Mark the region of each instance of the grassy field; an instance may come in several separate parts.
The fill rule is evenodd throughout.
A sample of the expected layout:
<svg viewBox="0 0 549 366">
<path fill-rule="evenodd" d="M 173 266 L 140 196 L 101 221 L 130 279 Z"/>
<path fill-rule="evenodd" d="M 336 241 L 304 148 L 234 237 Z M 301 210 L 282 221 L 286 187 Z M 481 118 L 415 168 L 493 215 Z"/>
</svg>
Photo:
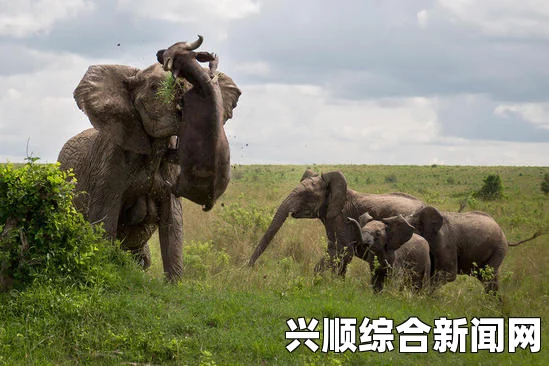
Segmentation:
<svg viewBox="0 0 549 366">
<path fill-rule="evenodd" d="M 548 343 L 549 335 L 549 235 L 540 237 L 519 247 L 510 249 L 501 269 L 501 302 L 484 294 L 479 281 L 462 275 L 430 296 L 412 294 L 389 284 L 382 294 L 374 295 L 370 286 L 368 265 L 356 259 L 352 261 L 346 279 L 314 276 L 313 267 L 325 250 L 326 242 L 323 228 L 319 221 L 289 219 L 252 270 L 245 265 L 280 202 L 298 182 L 306 166 L 235 166 L 228 190 L 211 212 L 205 213 L 198 206 L 186 201 L 184 205 L 184 279 L 176 285 L 164 284 L 157 238 L 152 238 L 153 266 L 145 273 L 124 265 L 107 286 L 86 288 L 66 287 L 61 288 L 38 284 L 25 290 L 0 294 L 0 364 L 165 364 L 213 365 L 238 364 L 395 364 L 506 364 L 549 365 Z M 467 200 L 466 210 L 481 210 L 491 214 L 502 227 L 510 241 L 527 238 L 540 229 L 549 229 L 549 197 L 540 192 L 540 184 L 549 167 L 379 166 L 309 166 L 318 172 L 339 169 L 346 175 L 349 187 L 359 191 L 375 193 L 400 191 L 412 194 L 443 210 L 458 211 L 461 201 Z M 340 317 L 356 318 L 359 325 L 364 317 L 393 319 L 395 327 L 413 315 L 432 327 L 437 318 L 467 318 L 468 322 L 477 317 L 541 317 L 541 352 L 532 354 L 529 349 L 508 353 L 507 340 L 504 353 L 440 353 L 433 350 L 433 332 L 429 336 L 429 352 L 421 354 L 399 353 L 397 334 L 393 352 L 313 352 L 302 344 L 291 354 L 284 347 L 292 341 L 285 338 L 286 320 L 301 317 L 319 319 L 320 340 L 315 341 L 322 348 L 323 332 L 322 319 Z M 487 174 L 499 174 L 503 182 L 505 199 L 486 202 L 472 198 L 472 192 L 479 190 Z M 472 339 L 467 336 L 467 351 Z M 360 334 L 357 328 L 357 346 Z"/>
</svg>

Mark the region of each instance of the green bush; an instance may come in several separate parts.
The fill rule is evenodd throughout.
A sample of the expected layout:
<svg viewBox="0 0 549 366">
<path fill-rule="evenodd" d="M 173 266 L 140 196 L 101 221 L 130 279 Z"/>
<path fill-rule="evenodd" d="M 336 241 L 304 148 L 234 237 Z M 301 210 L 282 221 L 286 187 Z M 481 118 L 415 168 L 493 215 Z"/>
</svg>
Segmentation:
<svg viewBox="0 0 549 366">
<path fill-rule="evenodd" d="M 549 194 L 549 173 L 546 173 L 544 177 L 544 179 L 541 183 L 541 189 L 544 194 L 547 195 Z"/>
<path fill-rule="evenodd" d="M 258 206 L 252 203 L 248 204 L 247 208 L 238 203 L 224 205 L 224 208 L 221 213 L 222 219 L 228 224 L 241 230 L 246 230 L 264 232 L 270 225 L 272 214 L 268 209 Z"/>
<path fill-rule="evenodd" d="M 227 268 L 229 263 L 229 255 L 222 249 L 219 250 L 215 248 L 212 241 L 204 241 L 192 240 L 193 241 L 187 242 L 183 248 L 183 258 L 184 256 L 183 270 L 186 277 L 196 279 L 205 279 L 208 274 L 216 274 Z"/>
<path fill-rule="evenodd" d="M 504 197 L 503 190 L 503 185 L 500 176 L 497 174 L 490 174 L 483 180 L 484 184 L 482 188 L 473 195 L 476 198 L 483 200 L 494 200 L 499 199 Z"/>
<path fill-rule="evenodd" d="M 28 158 L 29 162 L 21 166 L 10 164 L 0 166 L 0 291 L 14 286 L 20 287 L 37 279 L 52 281 L 60 280 L 80 283 L 93 282 L 100 270 L 99 262 L 102 256 L 112 254 L 112 246 L 104 238 L 102 229 L 96 226 L 92 227 L 74 207 L 72 201 L 74 193 L 75 180 L 72 174 L 59 170 L 57 165 L 45 165 L 35 163 L 36 158 Z"/>
</svg>

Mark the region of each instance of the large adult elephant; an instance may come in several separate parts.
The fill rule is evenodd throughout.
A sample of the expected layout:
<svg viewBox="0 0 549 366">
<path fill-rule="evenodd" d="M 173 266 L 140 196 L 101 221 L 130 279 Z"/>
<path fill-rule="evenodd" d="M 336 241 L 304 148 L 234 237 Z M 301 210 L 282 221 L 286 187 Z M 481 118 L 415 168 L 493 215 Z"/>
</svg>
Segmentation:
<svg viewBox="0 0 549 366">
<path fill-rule="evenodd" d="M 405 219 L 414 227 L 416 232 L 425 238 L 430 245 L 432 274 L 431 281 L 432 286 L 436 287 L 455 280 L 457 274 L 471 275 L 479 279 L 483 284 L 487 293 L 498 291 L 498 273 L 509 246 L 515 246 L 533 239 L 542 234 L 537 232 L 530 238 L 514 243 L 509 243 L 501 228 L 493 218 L 484 212 L 477 211 L 461 213 L 449 212 L 443 212 L 427 205 Z"/>
<path fill-rule="evenodd" d="M 168 279 L 175 280 L 182 275 L 182 208 L 179 196 L 187 197 L 209 210 L 228 185 L 230 171 L 229 148 L 222 124 L 231 116 L 241 92 L 230 77 L 201 67 L 198 61 L 209 61 L 216 65 L 217 57 L 201 51 L 202 57 L 197 57 L 194 51 L 202 42 L 202 36 L 195 42 L 183 43 L 178 52 L 189 55 L 184 74 L 192 87 L 186 91 L 182 86 L 174 91 L 175 98 L 171 101 L 160 100 L 158 90 L 169 75 L 159 62 L 141 70 L 135 67 L 120 65 L 91 65 L 73 93 L 77 104 L 89 118 L 94 128 L 86 130 L 67 141 L 57 158 L 63 169 L 73 169 L 76 177 L 78 194 L 75 203 L 91 223 L 102 223 L 108 236 L 122 240 L 122 246 L 136 254 L 144 267 L 150 266 L 150 254 L 147 241 L 158 226 L 163 268 Z M 193 125 L 191 133 L 184 127 Z"/>
<path fill-rule="evenodd" d="M 269 227 L 249 260 L 249 265 L 252 266 L 270 243 L 289 215 L 295 218 L 317 218 L 321 220 L 325 227 L 328 240 L 328 259 L 323 258 L 316 266 L 314 270 L 321 271 L 328 267 L 337 271 L 341 276 L 345 274 L 347 265 L 353 257 L 354 250 L 352 242 L 349 238 L 349 229 L 345 223 L 347 216 L 356 220 L 367 211 L 375 220 L 393 216 L 410 214 L 425 206 L 422 201 L 412 196 L 402 193 L 376 194 L 360 193 L 348 188 L 345 176 L 341 171 L 333 171 L 319 175 L 310 170 L 306 170 L 302 177 L 299 185 L 291 191 L 278 208 Z M 341 260 L 334 261 L 335 257 Z"/>
</svg>

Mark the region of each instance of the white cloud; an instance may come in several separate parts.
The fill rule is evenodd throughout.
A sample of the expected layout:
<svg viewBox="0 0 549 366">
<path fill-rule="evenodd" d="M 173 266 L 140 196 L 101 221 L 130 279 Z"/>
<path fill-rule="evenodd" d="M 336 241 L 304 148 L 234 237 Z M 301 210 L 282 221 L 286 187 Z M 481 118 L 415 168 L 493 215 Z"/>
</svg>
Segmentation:
<svg viewBox="0 0 549 366">
<path fill-rule="evenodd" d="M 26 142 L 30 136 L 30 150 L 47 161 L 54 161 L 63 143 L 74 134 L 90 126 L 84 114 L 78 110 L 72 98 L 72 91 L 90 64 L 101 63 L 129 64 L 144 67 L 153 62 L 155 49 L 181 39 L 179 34 L 203 34 L 208 42 L 207 48 L 220 52 L 223 71 L 235 79 L 243 91 L 233 119 L 227 124 L 234 163 L 327 163 L 426 164 L 435 162 L 449 164 L 548 165 L 548 104 L 535 102 L 547 99 L 546 50 L 530 40 L 549 35 L 546 5 L 529 0 L 516 4 L 510 1 L 418 0 L 404 4 L 397 0 L 380 3 L 351 3 L 347 6 L 324 7 L 312 2 L 235 0 L 176 1 L 120 0 L 114 6 L 106 1 L 74 0 L 11 1 L 0 0 L 0 55 L 18 55 L 0 60 L 0 161 L 7 159 L 20 161 L 24 157 Z M 109 55 L 110 59 L 99 60 L 76 56 L 77 52 L 87 55 Z M 494 35 L 515 37 L 514 42 L 493 42 Z M 335 40 L 344 40 L 336 49 L 326 49 Z"/>
<path fill-rule="evenodd" d="M 303 163 L 369 161 L 372 151 L 383 151 L 436 141 L 438 134 L 436 110 L 437 103 L 436 99 L 420 98 L 406 98 L 374 99 L 358 101 L 334 100 L 327 91 L 318 86 L 300 85 L 271 84 L 269 85 L 243 86 L 244 93 L 235 112 L 235 118 L 226 125 L 233 147 L 235 160 L 240 162 Z M 270 155 L 269 161 L 264 160 L 266 155 Z"/>
<path fill-rule="evenodd" d="M 254 62 L 242 62 L 234 65 L 233 69 L 232 67 L 233 72 L 237 72 L 241 74 L 253 76 L 266 76 L 270 75 L 271 71 L 271 66 L 268 62 L 262 61 L 256 61 Z"/>
<path fill-rule="evenodd" d="M 549 130 L 549 103 L 516 103 L 514 104 L 502 104 L 496 107 L 494 111 L 495 115 L 507 118 L 518 116 L 527 121 L 541 128 Z"/>
<path fill-rule="evenodd" d="M 73 91 L 90 64 L 101 63 L 109 60 L 90 60 L 74 55 L 66 53 L 45 52 L 22 50 L 25 54 L 32 54 L 35 62 L 41 63 L 41 67 L 39 71 L 7 75 L 0 75 L 0 134 L 2 141 L 0 145 L 0 162 L 5 160 L 22 161 L 25 156 L 27 140 L 29 140 L 29 150 L 44 161 L 51 162 L 55 161 L 58 153 L 66 140 L 80 131 L 92 127 L 87 118 L 77 107 L 72 95 Z"/>
<path fill-rule="evenodd" d="M 223 20 L 233 20 L 238 19 L 260 12 L 260 6 L 258 1 L 248 0 L 185 0 L 187 1 L 173 0 L 160 1 L 154 0 L 119 0 L 118 5 L 119 9 L 130 12 L 143 17 L 160 19 L 178 23 L 195 22 L 201 22 L 205 18 L 209 19 L 213 18 Z"/>
<path fill-rule="evenodd" d="M 420 28 L 425 29 L 427 26 L 428 21 L 429 17 L 429 13 L 427 10 L 423 9 L 417 13 L 417 21 Z"/>
<path fill-rule="evenodd" d="M 0 36 L 27 37 L 41 32 L 48 33 L 56 21 L 74 17 L 83 12 L 94 10 L 94 5 L 91 1 L 81 0 L 0 0 L 0 9 L 2 9 L 0 16 Z"/>
<path fill-rule="evenodd" d="M 310 85 L 269 84 L 248 86 L 242 84 L 243 93 L 232 120 L 227 123 L 226 127 L 231 145 L 233 163 L 309 164 L 318 163 L 409 164 L 425 164 L 440 163 L 456 165 L 547 165 L 547 156 L 544 152 L 549 151 L 549 143 L 514 142 L 479 139 L 475 140 L 443 136 L 441 130 L 440 111 L 452 98 L 435 98 L 413 97 L 373 99 L 357 101 L 335 100 L 321 87 Z M 463 118 L 472 118 L 466 114 Z"/>
<path fill-rule="evenodd" d="M 481 1 L 473 0 L 437 0 L 433 8 L 428 10 L 421 10 L 417 15 L 418 26 L 425 28 L 432 21 L 439 20 L 474 28 L 489 36 L 506 37 L 536 37 L 549 38 L 549 2 L 542 0 L 485 0 Z"/>
</svg>

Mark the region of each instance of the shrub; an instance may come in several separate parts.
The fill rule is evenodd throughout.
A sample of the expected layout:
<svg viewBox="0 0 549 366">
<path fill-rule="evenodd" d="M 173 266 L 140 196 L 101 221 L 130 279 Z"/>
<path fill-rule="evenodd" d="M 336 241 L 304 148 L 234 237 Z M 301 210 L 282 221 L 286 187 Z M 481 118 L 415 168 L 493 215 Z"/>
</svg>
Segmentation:
<svg viewBox="0 0 549 366">
<path fill-rule="evenodd" d="M 229 256 L 223 249 L 219 250 L 215 248 L 212 241 L 194 241 L 186 242 L 183 248 L 183 255 L 184 259 L 183 270 L 187 277 L 204 280 L 208 274 L 216 274 L 227 268 L 229 261 Z"/>
<path fill-rule="evenodd" d="M 387 176 L 385 176 L 384 181 L 386 183 L 395 183 L 397 182 L 397 178 L 395 174 L 391 174 Z"/>
<path fill-rule="evenodd" d="M 483 200 L 494 200 L 499 199 L 504 197 L 503 190 L 503 185 L 500 176 L 497 174 L 492 174 L 487 176 L 484 180 L 484 184 L 482 188 L 473 195 L 476 198 Z"/>
<path fill-rule="evenodd" d="M 100 254 L 106 254 L 111 246 L 103 237 L 103 232 L 100 227 L 92 227 L 74 207 L 72 202 L 75 180 L 72 174 L 59 170 L 57 165 L 45 165 L 35 163 L 36 158 L 28 158 L 28 163 L 21 166 L 10 164 L 0 166 L 0 290 L 4 290 L 13 286 L 20 287 L 31 282 L 35 279 L 58 280 L 65 280 L 82 283 L 93 281 L 93 274 L 100 271 L 99 264 Z"/>
<path fill-rule="evenodd" d="M 238 203 L 224 205 L 224 208 L 221 213 L 221 217 L 226 223 L 243 231 L 260 232 L 264 232 L 270 225 L 272 214 L 269 210 L 251 203 L 248 204 L 248 208 L 243 206 Z"/>
<path fill-rule="evenodd" d="M 546 173 L 544 177 L 544 179 L 541 183 L 541 189 L 544 194 L 547 195 L 549 194 L 549 173 Z"/>
</svg>

